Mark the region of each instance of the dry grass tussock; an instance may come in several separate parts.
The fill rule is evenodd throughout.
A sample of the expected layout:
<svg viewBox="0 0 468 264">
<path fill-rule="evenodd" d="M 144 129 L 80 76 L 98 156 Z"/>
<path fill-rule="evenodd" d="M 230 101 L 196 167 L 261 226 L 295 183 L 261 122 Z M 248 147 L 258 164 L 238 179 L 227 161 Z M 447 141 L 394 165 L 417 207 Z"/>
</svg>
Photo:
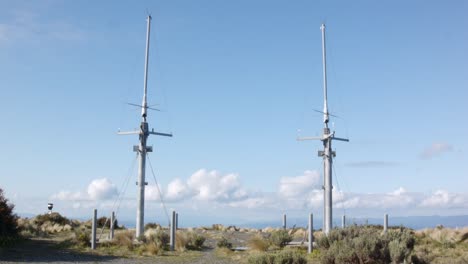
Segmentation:
<svg viewBox="0 0 468 264">
<path fill-rule="evenodd" d="M 125 230 L 123 231 L 117 232 L 114 237 L 114 239 L 113 243 L 118 246 L 127 248 L 128 250 L 132 250 L 134 247 L 133 240 L 134 242 L 135 236 L 134 231 L 129 230 Z"/>
<path fill-rule="evenodd" d="M 58 213 L 54 213 L 48 214 L 39 215 L 33 218 L 18 218 L 17 223 L 20 233 L 24 237 L 44 237 L 50 234 L 54 234 L 64 232 L 70 232 L 75 228 L 80 226 L 80 221 L 72 221 L 62 216 Z"/>
<path fill-rule="evenodd" d="M 205 237 L 195 232 L 185 232 L 178 230 L 176 234 L 175 247 L 177 251 L 183 252 L 187 250 L 201 250 L 206 239 Z"/>
<path fill-rule="evenodd" d="M 248 246 L 251 250 L 263 252 L 267 251 L 270 245 L 270 243 L 260 235 L 256 235 L 251 238 L 248 243 Z"/>
<path fill-rule="evenodd" d="M 468 263 L 468 227 L 458 229 L 438 227 L 437 228 L 420 230 L 416 232 L 416 236 L 417 242 L 415 247 L 414 254 L 420 261 L 419 263 L 434 263 L 438 264 L 451 263 Z"/>
</svg>

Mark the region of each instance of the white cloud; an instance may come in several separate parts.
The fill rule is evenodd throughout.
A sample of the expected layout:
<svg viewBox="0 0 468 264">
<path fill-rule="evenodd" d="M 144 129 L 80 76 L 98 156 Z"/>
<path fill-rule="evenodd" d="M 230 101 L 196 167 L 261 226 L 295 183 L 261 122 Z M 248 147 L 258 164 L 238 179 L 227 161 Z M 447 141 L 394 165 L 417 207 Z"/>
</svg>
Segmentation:
<svg viewBox="0 0 468 264">
<path fill-rule="evenodd" d="M 145 188 L 145 200 L 156 201 L 160 201 L 160 197 L 161 197 L 158 186 L 154 185 L 147 185 Z"/>
<path fill-rule="evenodd" d="M 178 178 L 176 178 L 176 179 L 169 183 L 168 186 L 166 196 L 166 200 L 171 201 L 179 201 L 189 197 L 193 195 L 194 193 L 189 187 L 188 185 Z"/>
<path fill-rule="evenodd" d="M 111 199 L 116 197 L 118 193 L 116 186 L 107 178 L 102 178 L 100 179 L 95 179 L 91 181 L 87 188 L 86 192 L 77 191 L 73 192 L 74 191 L 63 190 L 50 196 L 50 200 L 73 201 L 87 201 L 106 200 Z"/>
<path fill-rule="evenodd" d="M 225 175 L 222 175 L 215 170 L 209 171 L 202 169 L 194 173 L 187 181 L 187 186 L 195 194 L 194 198 L 207 201 L 219 201 L 217 202 L 238 200 L 247 198 L 248 194 L 241 186 L 238 175 L 233 173 Z"/>
<path fill-rule="evenodd" d="M 279 180 L 277 191 L 270 193 L 260 190 L 253 192 L 245 188 L 241 183 L 239 175 L 233 173 L 223 174 L 215 170 L 200 169 L 186 179 L 177 178 L 170 182 L 163 191 L 163 197 L 165 202 L 176 208 L 184 207 L 193 211 L 197 211 L 201 208 L 209 208 L 219 210 L 229 210 L 229 208 L 240 210 L 269 211 L 274 212 L 288 210 L 297 211 L 312 210 L 321 214 L 323 206 L 323 191 L 320 184 L 320 174 L 315 171 L 305 171 L 302 175 L 294 177 L 284 177 Z M 333 188 L 333 203 L 335 208 L 363 210 L 363 212 L 373 212 L 383 209 L 387 211 L 396 210 L 416 210 L 428 212 L 435 210 L 439 211 L 447 209 L 463 210 L 468 207 L 468 194 L 462 194 L 452 193 L 446 190 L 439 190 L 429 194 L 408 191 L 404 186 L 391 191 L 379 193 L 355 193 L 339 191 Z M 111 208 L 118 190 L 110 180 L 103 178 L 93 180 L 85 191 L 61 191 L 51 196 L 51 201 L 58 200 L 68 202 L 70 208 L 78 209 L 99 208 Z M 147 185 L 144 198 L 148 201 L 155 201 L 160 202 L 160 193 L 156 185 Z M 134 196 L 124 199 L 123 204 L 128 210 L 134 210 L 136 204 Z M 158 203 L 148 203 L 148 206 L 154 206 Z"/>
<path fill-rule="evenodd" d="M 422 206 L 427 207 L 463 207 L 468 208 L 468 195 L 464 194 L 460 194 L 450 193 L 448 191 L 444 190 L 437 190 L 428 197 L 425 198 L 421 203 Z"/>
<path fill-rule="evenodd" d="M 447 143 L 441 142 L 438 142 L 434 143 L 430 146 L 423 150 L 423 151 L 420 155 L 421 158 L 424 159 L 430 159 L 436 156 L 438 156 L 444 153 L 453 151 L 453 146 Z"/>
<path fill-rule="evenodd" d="M 102 179 L 96 179 L 92 181 L 89 185 L 87 189 L 87 192 L 89 196 L 92 200 L 103 200 L 112 198 L 116 196 L 117 196 L 118 192 L 116 187 L 109 179 L 105 178 L 100 178 Z"/>
<path fill-rule="evenodd" d="M 280 179 L 279 188 L 279 195 L 288 198 L 294 198 L 303 196 L 309 194 L 315 187 L 316 189 L 319 185 L 320 174 L 316 171 L 305 171 L 303 175 L 295 177 L 284 177 Z"/>
</svg>

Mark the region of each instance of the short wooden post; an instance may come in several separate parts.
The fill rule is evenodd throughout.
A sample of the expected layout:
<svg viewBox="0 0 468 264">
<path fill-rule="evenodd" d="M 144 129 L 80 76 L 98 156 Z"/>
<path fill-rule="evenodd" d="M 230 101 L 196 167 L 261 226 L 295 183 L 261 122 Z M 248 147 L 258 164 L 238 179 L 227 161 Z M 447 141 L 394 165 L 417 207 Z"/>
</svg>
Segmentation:
<svg viewBox="0 0 468 264">
<path fill-rule="evenodd" d="M 96 249 L 96 237 L 97 219 L 97 209 L 94 209 L 93 213 L 92 228 L 91 248 L 92 250 Z"/>
<path fill-rule="evenodd" d="M 172 214 L 170 228 L 170 251 L 174 251 L 175 247 L 175 224 L 176 212 L 174 211 L 172 211 Z"/>
<path fill-rule="evenodd" d="M 313 250 L 313 240 L 314 242 L 313 233 L 313 215 L 312 212 L 309 216 L 308 227 L 308 242 L 309 240 L 308 247 L 308 253 L 311 253 Z"/>
<path fill-rule="evenodd" d="M 110 222 L 110 228 L 109 239 L 113 239 L 114 237 L 115 221 L 115 213 L 116 212 L 112 211 Z"/>
<path fill-rule="evenodd" d="M 385 214 L 384 217 L 384 233 L 387 233 L 388 227 L 388 214 Z"/>
<path fill-rule="evenodd" d="M 286 229 L 287 225 L 286 218 L 286 214 L 283 214 L 283 229 Z"/>
</svg>

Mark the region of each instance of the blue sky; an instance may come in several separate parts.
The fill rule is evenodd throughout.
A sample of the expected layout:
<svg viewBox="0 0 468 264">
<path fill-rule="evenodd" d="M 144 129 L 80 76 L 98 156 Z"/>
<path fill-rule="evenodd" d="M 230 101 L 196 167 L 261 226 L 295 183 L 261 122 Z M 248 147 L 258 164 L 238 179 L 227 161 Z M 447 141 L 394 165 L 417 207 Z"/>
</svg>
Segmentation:
<svg viewBox="0 0 468 264">
<path fill-rule="evenodd" d="M 467 3 L 463 0 L 444 3 L 437 1 L 259 1 L 188 1 L 0 1 L 0 118 L 3 124 L 0 134 L 0 184 L 20 213 L 42 213 L 51 200 L 59 211 L 73 217 L 84 217 L 94 206 L 107 213 L 121 188 L 133 159 L 132 145 L 137 143 L 137 136 L 116 136 L 117 129 L 130 130 L 138 126 L 140 113 L 125 102 L 139 103 L 142 97 L 146 16 L 149 11 L 153 17 L 149 73 L 149 104 L 156 104 L 165 111 L 149 113 L 149 125 L 160 131 L 174 133 L 174 138 L 149 137 L 155 151 L 150 157 L 167 202 L 167 206 L 204 221 L 215 208 L 220 218 L 242 221 L 273 218 L 283 212 L 300 215 L 312 212 L 321 215 L 322 160 L 316 156 L 321 142 L 296 142 L 295 137 L 321 134 L 322 117 L 312 109 L 322 109 L 321 23 L 326 22 L 330 110 L 341 117 L 333 120 L 337 135 L 352 139 L 349 143 L 335 142 L 337 157 L 335 161 L 336 216 L 345 208 L 348 215 L 373 216 L 386 211 L 396 215 L 468 214 L 467 127 L 463 117 L 467 113 L 468 63 Z M 133 219 L 136 192 L 134 172 L 120 209 L 123 218 Z M 162 216 L 162 211 L 152 177 L 148 174 L 149 188 L 147 221 Z"/>
</svg>

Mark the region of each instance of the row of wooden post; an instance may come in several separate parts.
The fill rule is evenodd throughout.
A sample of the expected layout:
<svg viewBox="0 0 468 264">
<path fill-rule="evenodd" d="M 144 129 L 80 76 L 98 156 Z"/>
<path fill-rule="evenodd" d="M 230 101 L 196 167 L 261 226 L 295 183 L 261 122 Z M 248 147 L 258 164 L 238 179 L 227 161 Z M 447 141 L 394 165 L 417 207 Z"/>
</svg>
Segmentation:
<svg viewBox="0 0 468 264">
<path fill-rule="evenodd" d="M 313 240 L 314 242 L 313 233 L 313 216 L 312 212 L 309 216 L 308 223 L 308 253 L 311 253 L 313 250 Z M 383 232 L 386 233 L 388 229 L 388 214 L 384 214 L 384 219 Z M 286 230 L 287 226 L 287 218 L 286 214 L 283 214 L 283 229 Z M 342 228 L 346 228 L 346 217 L 344 214 L 342 217 Z"/>
<path fill-rule="evenodd" d="M 179 214 L 172 210 L 172 214 L 170 226 L 170 250 L 174 252 L 175 246 L 175 241 L 176 231 L 178 228 L 178 215 Z M 97 209 L 94 209 L 93 213 L 92 226 L 91 245 L 91 249 L 96 249 L 96 245 L 97 239 L 96 240 L 97 222 Z M 112 212 L 110 222 L 110 228 L 109 239 L 113 239 L 114 238 L 115 220 L 115 214 L 116 213 Z"/>
</svg>

